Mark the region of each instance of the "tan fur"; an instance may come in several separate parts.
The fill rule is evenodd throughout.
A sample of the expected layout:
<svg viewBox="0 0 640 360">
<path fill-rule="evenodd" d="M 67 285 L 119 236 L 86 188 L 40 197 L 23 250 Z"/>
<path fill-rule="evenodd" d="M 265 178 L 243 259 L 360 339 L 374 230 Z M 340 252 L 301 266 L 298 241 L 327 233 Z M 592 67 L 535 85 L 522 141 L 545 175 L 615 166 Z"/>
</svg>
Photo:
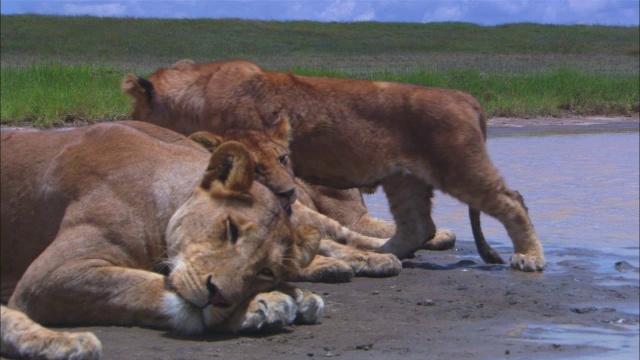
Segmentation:
<svg viewBox="0 0 640 360">
<path fill-rule="evenodd" d="M 308 182 L 342 189 L 382 185 L 388 198 L 397 227 L 395 235 L 378 251 L 392 253 L 402 258 L 410 255 L 435 235 L 436 229 L 431 217 L 431 198 L 434 188 L 451 195 L 471 207 L 497 218 L 505 227 L 514 244 L 515 252 L 511 259 L 512 268 L 527 271 L 542 270 L 545 265 L 543 250 L 529 218 L 526 208 L 515 191 L 509 189 L 491 162 L 486 149 L 486 118 L 478 100 L 461 91 L 384 82 L 299 76 L 291 74 L 264 71 L 249 61 L 228 61 L 203 64 L 182 64 L 174 68 L 159 69 L 147 81 L 129 74 L 123 82 L 123 90 L 133 96 L 133 116 L 186 134 L 206 130 L 220 133 L 232 128 L 263 129 L 270 127 L 283 112 L 290 120 L 292 129 L 291 151 L 295 174 Z"/>
<path fill-rule="evenodd" d="M 296 200 L 298 183 L 294 176 L 291 163 L 288 159 L 289 125 L 285 118 L 266 131 L 231 130 L 219 136 L 205 131 L 197 132 L 188 136 L 210 151 L 214 151 L 217 147 L 230 141 L 241 143 L 250 150 L 255 167 L 256 180 L 265 185 L 279 196 L 282 206 L 291 209 L 291 221 L 294 226 L 309 225 L 316 227 L 324 237 L 346 245 L 339 251 L 320 253 L 305 270 L 289 278 L 298 281 L 335 282 L 350 280 L 352 276 L 392 276 L 400 273 L 402 266 L 399 260 L 391 254 L 364 253 L 378 248 L 385 243 L 387 239 L 368 237 L 352 231 L 339 223 L 309 208 L 305 203 L 305 199 Z M 364 263 L 352 260 L 366 257 L 371 260 Z M 334 260 L 320 258 L 324 256 L 333 257 Z"/>
<path fill-rule="evenodd" d="M 37 322 L 45 324 L 118 324 L 156 326 L 191 333 L 212 329 L 223 331 L 242 331 L 289 324 L 297 317 L 316 322 L 322 310 L 322 299 L 308 291 L 292 288 L 281 281 L 308 264 L 318 250 L 320 233 L 311 227 L 293 228 L 275 196 L 267 188 L 253 180 L 253 160 L 245 147 L 236 142 L 229 142 L 219 147 L 212 155 L 184 136 L 147 123 L 124 122 L 100 124 L 66 131 L 2 131 L 1 156 L 1 268 L 2 300 Z M 6 319 L 3 306 L 3 353 L 5 340 L 19 351 L 26 348 L 25 356 L 49 339 L 70 340 L 60 351 L 73 351 L 73 341 L 88 343 L 86 351 L 97 351 L 95 342 L 86 335 L 60 335 L 28 323 L 25 316 L 13 329 L 35 329 L 24 333 L 5 332 L 5 326 L 16 314 Z"/>
</svg>

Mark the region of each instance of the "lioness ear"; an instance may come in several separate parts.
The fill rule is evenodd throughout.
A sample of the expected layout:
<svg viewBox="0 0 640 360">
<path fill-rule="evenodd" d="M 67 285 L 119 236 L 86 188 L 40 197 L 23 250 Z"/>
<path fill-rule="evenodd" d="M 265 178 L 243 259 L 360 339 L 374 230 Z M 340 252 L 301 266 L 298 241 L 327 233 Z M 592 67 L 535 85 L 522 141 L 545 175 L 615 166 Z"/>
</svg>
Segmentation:
<svg viewBox="0 0 640 360">
<path fill-rule="evenodd" d="M 223 142 L 223 138 L 217 135 L 207 131 L 199 131 L 189 135 L 190 139 L 196 142 L 202 146 L 206 149 L 211 153 L 213 153 L 219 145 Z"/>
<path fill-rule="evenodd" d="M 272 138 L 272 140 L 281 145 L 288 148 L 290 140 L 291 134 L 291 129 L 289 119 L 287 115 L 281 112 L 279 116 L 274 123 L 272 127 L 267 130 L 268 135 Z"/>
<path fill-rule="evenodd" d="M 234 141 L 230 141 L 224 143 L 218 147 L 212 155 L 210 159 L 209 165 L 199 186 L 205 190 L 210 190 L 215 183 L 220 183 L 225 190 L 237 193 L 247 193 L 251 187 L 254 177 L 254 164 L 250 154 L 246 148 L 240 143 Z"/>
<path fill-rule="evenodd" d="M 137 100 L 151 102 L 152 97 L 154 88 L 152 83 L 145 79 L 138 76 L 130 73 L 126 74 L 121 84 L 121 88 L 124 93 L 128 94 Z"/>
<path fill-rule="evenodd" d="M 307 225 L 301 225 L 295 229 L 296 237 L 294 246 L 291 249 L 292 253 L 291 258 L 295 260 L 299 268 L 303 268 L 309 265 L 318 252 L 321 238 L 321 232 L 315 227 Z"/>
</svg>

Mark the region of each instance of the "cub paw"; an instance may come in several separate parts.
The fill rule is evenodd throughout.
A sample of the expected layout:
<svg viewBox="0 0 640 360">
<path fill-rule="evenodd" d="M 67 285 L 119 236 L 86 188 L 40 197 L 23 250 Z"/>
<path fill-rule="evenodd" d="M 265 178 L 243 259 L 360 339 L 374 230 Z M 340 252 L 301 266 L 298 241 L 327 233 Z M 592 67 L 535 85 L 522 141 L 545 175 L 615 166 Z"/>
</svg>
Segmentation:
<svg viewBox="0 0 640 360">
<path fill-rule="evenodd" d="M 356 276 L 367 277 L 383 277 L 396 276 L 402 271 L 402 263 L 397 257 L 391 254 L 363 253 L 357 257 L 357 261 L 352 264 L 352 266 L 355 272 Z"/>
<path fill-rule="evenodd" d="M 537 271 L 541 271 L 545 268 L 546 264 L 545 260 L 542 256 L 528 255 L 517 253 L 511 256 L 510 262 L 512 268 L 520 271 L 530 272 Z"/>
<path fill-rule="evenodd" d="M 263 293 L 259 294 L 251 300 L 243 319 L 240 330 L 243 331 L 256 331 L 264 328 L 271 329 L 276 329 L 291 324 L 295 320 L 298 308 L 293 298 L 280 292 L 275 291 L 268 293 Z"/>
<path fill-rule="evenodd" d="M 305 268 L 300 269 L 300 272 L 292 276 L 287 280 L 292 281 L 316 282 L 333 283 L 349 282 L 355 274 L 351 266 L 344 261 L 338 259 L 322 256 L 315 256 L 310 265 Z"/>
<path fill-rule="evenodd" d="M 453 231 L 446 229 L 438 229 L 434 237 L 425 243 L 422 249 L 430 250 L 434 250 L 438 251 L 451 249 L 455 247 L 456 237 L 455 233 Z"/>
</svg>

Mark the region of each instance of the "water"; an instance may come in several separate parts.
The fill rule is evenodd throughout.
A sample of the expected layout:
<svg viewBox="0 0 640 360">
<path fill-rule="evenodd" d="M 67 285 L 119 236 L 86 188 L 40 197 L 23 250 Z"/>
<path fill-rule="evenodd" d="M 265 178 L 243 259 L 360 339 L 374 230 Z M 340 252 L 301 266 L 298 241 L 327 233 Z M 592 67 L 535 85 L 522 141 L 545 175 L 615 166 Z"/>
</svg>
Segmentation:
<svg viewBox="0 0 640 360">
<path fill-rule="evenodd" d="M 533 223 L 545 249 L 548 267 L 544 273 L 550 275 L 568 271 L 575 265 L 584 266 L 594 271 L 596 284 L 601 286 L 638 285 L 640 275 L 638 271 L 640 254 L 640 137 L 638 132 L 603 133 L 515 135 L 488 138 L 488 146 L 492 160 L 505 178 L 510 188 L 520 191 L 524 197 Z M 572 324 L 542 325 L 529 324 L 518 338 L 528 341 L 555 342 L 566 344 L 593 344 L 616 351 L 614 357 L 638 358 L 639 329 L 637 323 L 612 330 L 604 327 L 587 329 Z M 472 240 L 466 205 L 442 193 L 435 193 L 433 217 L 437 227 L 452 229 L 460 240 Z M 486 238 L 506 259 L 512 253 L 513 247 L 502 225 L 492 218 L 483 215 L 482 224 Z M 384 194 L 381 190 L 377 194 L 364 198 L 373 216 L 392 220 Z M 637 316 L 639 312 L 637 303 L 621 310 Z"/>
<path fill-rule="evenodd" d="M 552 263 L 575 260 L 576 251 L 579 257 L 592 255 L 596 258 L 588 259 L 599 267 L 602 273 L 617 273 L 621 276 L 634 277 L 634 272 L 621 273 L 615 270 L 615 262 L 626 261 L 633 266 L 639 267 L 640 223 L 640 207 L 639 134 L 635 132 L 531 136 L 512 136 L 496 137 L 488 139 L 488 147 L 493 161 L 511 188 L 521 192 L 529 209 L 530 217 L 545 248 L 548 260 Z M 435 193 L 433 217 L 437 226 L 453 230 L 459 239 L 472 240 L 466 205 L 442 193 Z M 511 242 L 502 225 L 492 218 L 483 215 L 482 224 L 485 235 L 493 245 L 512 249 Z M 392 220 L 383 191 L 374 194 L 364 198 L 373 216 Z M 591 249 L 593 254 L 584 254 Z"/>
</svg>

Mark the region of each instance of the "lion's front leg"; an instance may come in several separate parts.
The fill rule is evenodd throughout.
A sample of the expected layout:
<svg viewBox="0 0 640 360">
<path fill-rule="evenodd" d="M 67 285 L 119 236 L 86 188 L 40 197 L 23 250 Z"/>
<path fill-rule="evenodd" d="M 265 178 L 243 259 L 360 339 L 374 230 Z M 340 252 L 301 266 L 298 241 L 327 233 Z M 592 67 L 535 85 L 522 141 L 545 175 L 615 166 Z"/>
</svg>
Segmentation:
<svg viewBox="0 0 640 360">
<path fill-rule="evenodd" d="M 268 293 L 260 293 L 237 309 L 221 326 L 221 330 L 232 332 L 249 332 L 263 329 L 272 330 L 284 327 L 295 322 L 307 324 L 317 323 L 322 313 L 324 306 L 322 298 L 308 291 L 285 284 L 281 284 L 278 289 Z"/>
<path fill-rule="evenodd" d="M 431 217 L 431 200 L 433 193 L 433 188 L 422 180 L 412 175 L 406 175 L 398 173 L 387 178 L 382 182 L 383 188 L 387 196 L 391 212 L 396 223 L 396 233 L 392 238 L 377 250 L 377 252 L 395 254 L 400 260 L 410 256 L 423 246 L 436 235 L 436 228 Z"/>
<path fill-rule="evenodd" d="M 371 252 L 365 252 L 342 245 L 329 240 L 322 240 L 320 245 L 319 254 L 324 256 L 338 259 L 348 264 L 353 270 L 356 276 L 379 277 L 395 276 L 399 274 L 402 268 L 402 264 L 394 254 L 383 254 Z"/>
<path fill-rule="evenodd" d="M 1 305 L 1 325 L 2 341 L 1 352 L 3 356 L 32 359 L 59 360 L 67 359 L 76 360 L 91 360 L 100 358 L 102 349 L 100 341 L 92 333 L 84 332 L 75 333 L 65 332 L 58 332 L 47 329 L 29 319 L 25 314 Z"/>
</svg>

